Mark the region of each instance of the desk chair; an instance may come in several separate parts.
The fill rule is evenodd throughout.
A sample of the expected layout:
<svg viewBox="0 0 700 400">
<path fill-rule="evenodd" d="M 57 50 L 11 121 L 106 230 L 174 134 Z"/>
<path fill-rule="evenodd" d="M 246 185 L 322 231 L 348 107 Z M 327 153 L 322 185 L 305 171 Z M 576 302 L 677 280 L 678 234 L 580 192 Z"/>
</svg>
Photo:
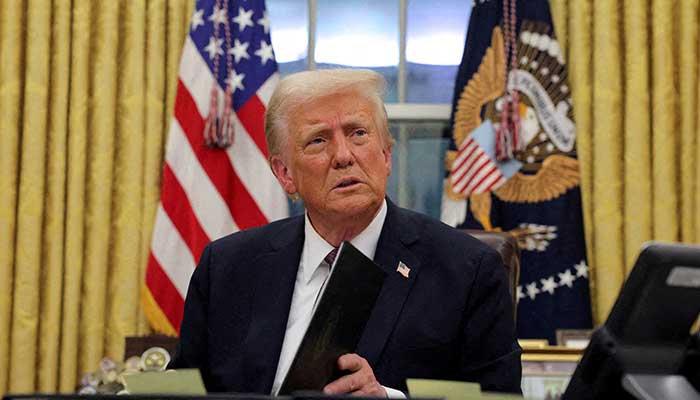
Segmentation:
<svg viewBox="0 0 700 400">
<path fill-rule="evenodd" d="M 516 289 L 519 281 L 520 265 L 520 250 L 515 237 L 509 233 L 495 231 L 473 230 L 464 230 L 462 231 L 478 239 L 496 250 L 501 257 L 506 270 L 509 282 L 509 287 L 513 302 L 513 314 L 515 318 L 517 308 L 517 293 Z"/>
</svg>

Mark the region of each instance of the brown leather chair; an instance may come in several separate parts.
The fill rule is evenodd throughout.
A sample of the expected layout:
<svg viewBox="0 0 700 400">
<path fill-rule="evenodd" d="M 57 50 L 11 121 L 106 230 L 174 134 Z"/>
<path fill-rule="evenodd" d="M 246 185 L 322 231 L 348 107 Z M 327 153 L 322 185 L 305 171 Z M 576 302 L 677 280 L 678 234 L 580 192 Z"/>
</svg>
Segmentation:
<svg viewBox="0 0 700 400">
<path fill-rule="evenodd" d="M 134 356 L 141 356 L 143 352 L 152 347 L 161 347 L 168 351 L 171 356 L 175 355 L 178 338 L 174 336 L 170 336 L 155 334 L 140 336 L 130 336 L 125 338 L 125 350 L 124 359 Z"/>
<path fill-rule="evenodd" d="M 514 310 L 513 314 L 515 318 L 517 307 L 517 295 L 516 290 L 519 279 L 520 261 L 520 250 L 515 237 L 509 233 L 493 231 L 473 230 L 462 230 L 485 243 L 496 250 L 500 254 L 508 276 L 510 293 L 512 297 Z"/>
</svg>

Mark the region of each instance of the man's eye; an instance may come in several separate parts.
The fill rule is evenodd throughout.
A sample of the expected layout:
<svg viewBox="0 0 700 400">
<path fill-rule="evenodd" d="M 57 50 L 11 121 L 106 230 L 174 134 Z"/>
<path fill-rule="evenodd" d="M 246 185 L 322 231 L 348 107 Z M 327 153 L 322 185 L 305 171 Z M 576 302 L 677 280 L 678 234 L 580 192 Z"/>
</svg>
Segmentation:
<svg viewBox="0 0 700 400">
<path fill-rule="evenodd" d="M 363 136 L 367 135 L 367 131 L 363 129 L 358 129 L 354 131 L 354 135 L 359 136 Z"/>
<path fill-rule="evenodd" d="M 326 141 L 327 140 L 322 137 L 316 137 L 306 142 L 306 147 L 314 148 L 318 148 L 326 142 Z"/>
</svg>

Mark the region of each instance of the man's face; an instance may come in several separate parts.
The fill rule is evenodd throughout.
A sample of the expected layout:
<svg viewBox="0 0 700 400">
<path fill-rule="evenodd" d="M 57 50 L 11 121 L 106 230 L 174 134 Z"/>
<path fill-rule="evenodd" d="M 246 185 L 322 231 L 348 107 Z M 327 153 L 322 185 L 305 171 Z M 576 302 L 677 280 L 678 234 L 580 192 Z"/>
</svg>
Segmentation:
<svg viewBox="0 0 700 400">
<path fill-rule="evenodd" d="M 391 149 L 385 142 L 374 118 L 372 102 L 355 91 L 344 91 L 323 97 L 290 110 L 288 121 L 289 138 L 282 156 L 273 156 L 272 161 L 273 170 L 287 193 L 291 195 L 298 193 L 304 201 L 312 221 L 320 218 L 328 222 L 342 222 L 369 213 L 373 216 L 381 204 L 385 196 L 387 180 L 391 170 Z"/>
</svg>

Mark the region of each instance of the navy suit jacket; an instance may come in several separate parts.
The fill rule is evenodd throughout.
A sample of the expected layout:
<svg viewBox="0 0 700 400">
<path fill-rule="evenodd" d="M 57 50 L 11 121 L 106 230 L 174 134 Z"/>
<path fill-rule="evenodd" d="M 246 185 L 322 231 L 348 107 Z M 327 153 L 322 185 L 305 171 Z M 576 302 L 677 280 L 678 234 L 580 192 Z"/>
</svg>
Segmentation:
<svg viewBox="0 0 700 400">
<path fill-rule="evenodd" d="M 479 382 L 484 390 L 519 392 L 521 375 L 520 350 L 516 338 L 506 273 L 499 256 L 495 251 L 474 238 L 427 217 L 395 206 L 387 200 L 388 210 L 374 259 L 388 274 L 355 352 L 369 361 L 379 384 L 406 391 L 406 378 L 431 378 Z M 200 368 L 207 390 L 269 394 L 272 388 L 284 336 L 304 238 L 304 217 L 298 216 L 230 235 L 208 244 L 191 280 L 187 295 L 177 354 L 171 366 L 176 368 L 195 367 Z M 400 260 L 411 268 L 408 280 L 395 271 Z"/>
</svg>

